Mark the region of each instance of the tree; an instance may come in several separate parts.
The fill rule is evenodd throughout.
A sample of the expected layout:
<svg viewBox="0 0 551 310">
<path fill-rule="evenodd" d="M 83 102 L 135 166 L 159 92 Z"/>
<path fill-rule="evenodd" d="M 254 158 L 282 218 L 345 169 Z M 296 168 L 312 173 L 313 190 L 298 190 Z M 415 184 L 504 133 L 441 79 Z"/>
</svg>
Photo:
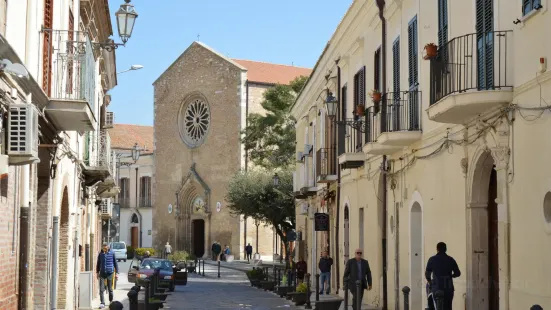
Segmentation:
<svg viewBox="0 0 551 310">
<path fill-rule="evenodd" d="M 295 208 L 294 199 L 291 194 L 293 187 L 293 183 L 292 172 L 287 170 L 278 172 L 279 180 L 279 184 L 274 187 L 272 174 L 263 169 L 255 169 L 245 172 L 239 172 L 233 177 L 229 183 L 226 198 L 230 211 L 234 214 L 242 215 L 271 225 L 284 243 L 288 249 L 288 242 L 286 233 L 295 227 Z M 287 250 L 286 261 L 289 259 Z"/>
<path fill-rule="evenodd" d="M 242 131 L 243 136 L 242 141 L 250 159 L 253 164 L 271 170 L 271 169 L 288 167 L 294 162 L 295 144 L 296 135 L 294 126 L 295 121 L 290 114 L 290 110 L 296 98 L 296 96 L 302 89 L 307 80 L 307 77 L 301 76 L 290 82 L 290 85 L 278 85 L 264 92 L 261 104 L 262 108 L 266 111 L 265 115 L 255 113 L 251 113 L 247 119 L 247 127 Z"/>
</svg>

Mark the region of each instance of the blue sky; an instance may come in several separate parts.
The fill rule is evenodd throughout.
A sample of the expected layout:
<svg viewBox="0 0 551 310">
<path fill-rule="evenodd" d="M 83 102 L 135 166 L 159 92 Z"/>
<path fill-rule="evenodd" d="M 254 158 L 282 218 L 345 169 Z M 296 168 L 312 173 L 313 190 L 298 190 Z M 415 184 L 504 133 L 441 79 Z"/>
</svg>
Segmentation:
<svg viewBox="0 0 551 310">
<path fill-rule="evenodd" d="M 308 67 L 313 67 L 330 37 L 353 0 L 280 0 L 276 1 L 254 0 L 131 0 L 139 14 L 132 37 L 125 47 L 121 47 L 116 50 L 118 72 L 125 70 L 134 64 L 140 64 L 145 67 L 138 71 L 132 71 L 118 75 L 118 86 L 110 92 L 113 98 L 108 110 L 115 112 L 115 123 L 153 125 L 153 82 L 200 34 L 200 41 L 229 57 Z M 113 23 L 114 40 L 119 42 L 114 15 L 124 0 L 109 0 Z"/>
</svg>

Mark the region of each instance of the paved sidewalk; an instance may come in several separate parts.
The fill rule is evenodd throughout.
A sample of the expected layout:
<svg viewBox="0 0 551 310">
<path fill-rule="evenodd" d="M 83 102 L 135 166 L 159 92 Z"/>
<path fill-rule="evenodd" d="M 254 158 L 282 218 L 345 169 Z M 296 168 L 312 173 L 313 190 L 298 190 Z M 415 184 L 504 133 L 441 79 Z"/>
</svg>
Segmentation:
<svg viewBox="0 0 551 310">
<path fill-rule="evenodd" d="M 125 309 L 129 309 L 129 306 L 127 294 L 134 285 L 128 282 L 126 273 L 120 273 L 117 283 L 117 288 L 113 292 L 114 297 L 113 301 L 118 301 L 122 303 Z M 99 309 L 100 304 L 99 291 L 94 293 L 94 300 L 92 304 L 93 309 Z M 108 309 L 109 303 L 108 292 L 104 292 L 104 297 L 106 309 Z M 99 281 L 96 278 L 95 281 Z"/>
</svg>

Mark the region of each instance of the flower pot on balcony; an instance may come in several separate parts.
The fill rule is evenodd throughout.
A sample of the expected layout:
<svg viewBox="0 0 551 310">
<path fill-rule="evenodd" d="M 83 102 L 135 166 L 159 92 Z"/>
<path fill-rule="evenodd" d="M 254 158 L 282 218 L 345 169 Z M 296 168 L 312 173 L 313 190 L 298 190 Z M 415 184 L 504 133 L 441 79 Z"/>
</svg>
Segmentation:
<svg viewBox="0 0 551 310">
<path fill-rule="evenodd" d="M 373 92 L 372 97 L 374 103 L 377 103 L 381 101 L 382 99 L 382 93 L 378 92 L 374 91 L 376 92 Z"/>
<path fill-rule="evenodd" d="M 435 58 L 437 55 L 437 51 L 438 47 L 434 43 L 430 43 L 426 45 L 425 46 L 426 55 L 424 57 L 425 60 L 427 60 Z"/>
<path fill-rule="evenodd" d="M 362 104 L 360 104 L 356 106 L 356 115 L 361 116 L 363 116 L 365 113 L 365 106 Z"/>
</svg>

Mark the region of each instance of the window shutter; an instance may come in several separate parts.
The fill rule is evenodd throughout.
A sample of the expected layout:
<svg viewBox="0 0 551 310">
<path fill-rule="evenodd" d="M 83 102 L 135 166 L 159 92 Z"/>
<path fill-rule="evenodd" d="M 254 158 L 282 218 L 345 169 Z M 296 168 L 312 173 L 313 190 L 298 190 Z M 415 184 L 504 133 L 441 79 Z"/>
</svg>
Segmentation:
<svg viewBox="0 0 551 310">
<path fill-rule="evenodd" d="M 374 57 L 374 89 L 381 91 L 380 88 L 380 65 L 381 63 L 380 58 L 380 54 L 381 50 L 380 48 L 376 50 Z"/>
<path fill-rule="evenodd" d="M 365 75 L 366 67 L 364 66 L 361 71 L 360 74 L 360 81 L 359 85 L 360 91 L 360 103 L 364 105 L 365 107 L 366 101 L 366 90 Z"/>
<path fill-rule="evenodd" d="M 438 43 L 439 47 L 441 47 L 445 45 L 448 41 L 448 22 L 447 13 L 448 15 L 447 8 L 447 0 L 439 0 L 438 3 Z"/>
<path fill-rule="evenodd" d="M 398 37 L 394 42 L 393 45 L 393 91 L 395 92 L 399 92 L 400 90 L 400 42 Z"/>
<path fill-rule="evenodd" d="M 476 20 L 477 42 L 477 49 L 478 89 L 488 89 L 493 87 L 493 36 L 494 38 L 493 29 L 493 13 L 492 0 L 476 0 Z"/>
<path fill-rule="evenodd" d="M 43 36 L 42 67 L 42 72 L 43 78 L 42 87 L 47 96 L 50 98 L 51 94 L 52 52 L 52 34 L 51 30 L 53 26 L 53 0 L 44 0 L 44 14 L 43 27 L 48 30 L 43 32 Z"/>
<path fill-rule="evenodd" d="M 408 28 L 408 51 L 409 73 L 409 85 L 410 89 L 416 87 L 418 83 L 418 60 L 417 56 L 418 50 L 417 45 L 418 47 L 417 30 L 417 17 L 414 17 L 410 22 Z"/>
</svg>

